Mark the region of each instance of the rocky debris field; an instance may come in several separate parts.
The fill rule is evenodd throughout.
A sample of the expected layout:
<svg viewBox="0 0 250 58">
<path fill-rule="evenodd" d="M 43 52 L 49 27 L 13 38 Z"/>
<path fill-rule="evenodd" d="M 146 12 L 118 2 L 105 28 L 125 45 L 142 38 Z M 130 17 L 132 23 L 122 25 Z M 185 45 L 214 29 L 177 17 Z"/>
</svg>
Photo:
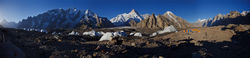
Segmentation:
<svg viewBox="0 0 250 58">
<path fill-rule="evenodd" d="M 14 45 L 22 50 L 25 55 L 25 58 L 245 58 L 250 57 L 249 51 L 250 47 L 250 25 L 233 25 L 232 24 L 225 26 L 221 26 L 201 28 L 188 28 L 191 29 L 197 29 L 201 32 L 183 32 L 183 30 L 179 30 L 176 32 L 165 33 L 151 37 L 149 35 L 151 34 L 145 34 L 142 32 L 135 29 L 123 29 L 124 31 L 125 33 L 136 32 L 141 32 L 143 36 L 139 37 L 139 36 L 113 37 L 111 41 L 98 41 L 102 37 L 100 36 L 74 35 L 68 35 L 69 31 L 65 31 L 58 33 L 52 34 L 53 32 L 44 33 L 32 31 L 27 31 L 16 29 L 5 29 L 1 28 L 1 30 L 7 30 L 7 33 L 5 37 L 8 41 L 12 42 Z M 110 29 L 103 32 L 115 31 L 115 29 Z M 99 29 L 97 31 L 101 31 L 104 29 Z M 85 32 L 83 31 L 77 31 L 80 32 Z"/>
</svg>

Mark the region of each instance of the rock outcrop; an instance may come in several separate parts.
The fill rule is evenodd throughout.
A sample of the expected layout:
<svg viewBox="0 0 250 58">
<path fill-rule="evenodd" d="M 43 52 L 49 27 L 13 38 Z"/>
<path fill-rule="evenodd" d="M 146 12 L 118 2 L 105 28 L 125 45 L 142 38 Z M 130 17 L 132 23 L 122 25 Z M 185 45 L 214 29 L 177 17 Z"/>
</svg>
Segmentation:
<svg viewBox="0 0 250 58">
<path fill-rule="evenodd" d="M 136 27 L 137 22 L 133 20 L 132 20 L 128 23 L 131 25 L 129 26 Z"/>
</svg>

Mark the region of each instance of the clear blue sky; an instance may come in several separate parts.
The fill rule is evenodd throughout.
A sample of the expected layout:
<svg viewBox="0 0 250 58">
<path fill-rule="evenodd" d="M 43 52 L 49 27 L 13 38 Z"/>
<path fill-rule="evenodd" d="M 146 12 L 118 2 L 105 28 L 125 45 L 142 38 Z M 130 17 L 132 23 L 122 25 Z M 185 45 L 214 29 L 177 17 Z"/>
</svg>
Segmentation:
<svg viewBox="0 0 250 58">
<path fill-rule="evenodd" d="M 101 16 L 109 18 L 109 19 L 118 15 L 118 14 L 130 12 L 133 9 L 137 10 L 140 14 L 151 14 L 153 13 L 158 14 L 162 14 L 166 12 L 167 11 L 171 11 L 177 15 L 185 19 L 190 22 L 194 22 L 195 21 L 199 18 L 206 18 L 213 17 L 219 13 L 225 14 L 231 11 L 239 11 L 241 12 L 243 10 L 250 11 L 250 1 L 248 0 L 0 0 L 0 17 L 7 19 L 9 21 L 13 21 L 17 22 L 29 16 L 34 16 L 42 13 L 48 11 L 46 10 L 61 8 L 67 9 L 70 8 L 75 8 L 83 10 L 89 9 Z"/>
</svg>

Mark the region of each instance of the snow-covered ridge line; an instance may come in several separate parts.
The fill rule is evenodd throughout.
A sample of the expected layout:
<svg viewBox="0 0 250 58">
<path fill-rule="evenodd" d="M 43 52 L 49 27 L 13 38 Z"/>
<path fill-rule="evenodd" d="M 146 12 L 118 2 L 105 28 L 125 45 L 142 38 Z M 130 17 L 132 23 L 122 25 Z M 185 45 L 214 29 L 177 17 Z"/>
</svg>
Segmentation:
<svg viewBox="0 0 250 58">
<path fill-rule="evenodd" d="M 165 12 L 167 13 L 170 18 L 172 18 L 172 20 L 173 20 L 181 27 L 180 23 L 171 15 L 169 14 L 174 14 L 170 11 Z"/>
<path fill-rule="evenodd" d="M 114 17 L 111 19 L 109 20 L 113 23 L 115 24 L 113 25 L 120 26 L 124 26 L 128 25 L 131 20 L 134 20 L 135 22 L 139 22 L 144 19 L 143 18 L 138 12 L 137 12 L 133 9 L 131 12 L 127 13 L 120 14 L 115 17 Z"/>
</svg>

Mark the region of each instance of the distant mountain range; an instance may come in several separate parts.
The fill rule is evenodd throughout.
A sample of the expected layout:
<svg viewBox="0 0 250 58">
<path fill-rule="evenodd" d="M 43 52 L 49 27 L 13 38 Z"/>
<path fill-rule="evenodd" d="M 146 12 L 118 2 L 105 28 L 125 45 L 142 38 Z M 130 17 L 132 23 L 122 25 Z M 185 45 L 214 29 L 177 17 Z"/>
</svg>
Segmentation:
<svg viewBox="0 0 250 58">
<path fill-rule="evenodd" d="M 5 20 L 0 20 L 0 24 L 4 27 L 13 28 L 20 28 L 47 29 L 77 29 L 75 28 L 85 29 L 104 28 L 122 26 L 130 26 L 138 28 L 158 29 L 162 29 L 171 25 L 178 29 L 182 29 L 192 27 L 206 27 L 222 25 L 233 24 L 250 24 L 249 22 L 250 22 L 249 18 L 250 16 L 249 11 L 243 11 L 242 13 L 235 11 L 233 11 L 225 15 L 219 14 L 213 18 L 205 19 L 200 19 L 196 22 L 191 24 L 182 18 L 178 16 L 177 16 L 172 12 L 167 10 L 164 14 L 160 15 L 160 14 L 156 16 L 155 14 L 146 14 L 140 15 L 137 11 L 133 9 L 131 12 L 127 13 L 120 14 L 115 17 L 114 17 L 109 20 L 105 17 L 98 16 L 98 15 L 90 10 L 82 10 L 71 8 L 69 9 L 53 9 L 38 15 L 37 16 L 29 17 L 17 23 L 13 22 L 8 22 Z"/>
<path fill-rule="evenodd" d="M 231 11 L 231 12 L 225 15 L 219 14 L 217 15 L 213 18 L 206 19 L 200 20 L 199 20 L 193 24 L 195 27 L 205 27 L 216 26 L 221 25 L 236 24 L 248 24 L 249 26 L 250 22 L 250 12 L 248 11 L 244 11 L 241 13 L 237 11 Z"/>
<path fill-rule="evenodd" d="M 127 13 L 120 14 L 113 18 L 109 21 L 107 18 L 98 16 L 97 14 L 89 10 L 82 11 L 77 9 L 65 9 L 67 10 L 61 9 L 54 9 L 38 15 L 37 16 L 29 17 L 26 19 L 24 19 L 18 23 L 18 28 L 25 28 L 44 29 L 61 29 L 59 28 L 68 29 L 80 28 L 84 29 L 101 28 L 119 26 L 130 26 L 140 28 L 149 28 L 153 29 L 158 28 L 163 28 L 172 25 L 178 28 L 185 28 L 190 24 L 181 18 L 173 14 L 172 12 L 168 11 L 165 14 L 156 16 L 154 14 L 150 15 L 149 14 L 141 15 L 135 10 L 133 9 L 131 12 Z"/>
<path fill-rule="evenodd" d="M 167 11 L 165 14 L 161 15 L 155 16 L 155 14 L 150 15 L 148 14 L 141 15 L 136 11 L 134 9 L 129 13 L 119 14 L 118 16 L 111 19 L 110 21 L 113 23 L 115 24 L 113 25 L 120 26 L 130 26 L 140 28 L 158 29 L 163 29 L 165 27 L 169 27 L 167 26 L 173 25 L 178 28 L 184 28 L 188 27 L 189 23 L 181 18 L 175 15 L 170 11 Z"/>
<path fill-rule="evenodd" d="M 67 10 L 61 9 L 54 9 L 46 12 L 33 17 L 29 17 L 26 19 L 25 19 L 18 23 L 18 28 L 27 28 L 44 29 L 57 29 L 62 28 L 66 29 L 81 28 L 95 28 L 108 27 L 112 27 L 113 25 L 108 19 L 104 17 L 100 17 L 95 13 L 89 10 L 82 11 L 77 9 L 65 9 Z"/>
<path fill-rule="evenodd" d="M 17 27 L 17 23 L 13 22 L 8 22 L 8 21 L 4 19 L 0 19 L 0 24 L 2 27 L 9 28 L 16 28 Z"/>
</svg>

